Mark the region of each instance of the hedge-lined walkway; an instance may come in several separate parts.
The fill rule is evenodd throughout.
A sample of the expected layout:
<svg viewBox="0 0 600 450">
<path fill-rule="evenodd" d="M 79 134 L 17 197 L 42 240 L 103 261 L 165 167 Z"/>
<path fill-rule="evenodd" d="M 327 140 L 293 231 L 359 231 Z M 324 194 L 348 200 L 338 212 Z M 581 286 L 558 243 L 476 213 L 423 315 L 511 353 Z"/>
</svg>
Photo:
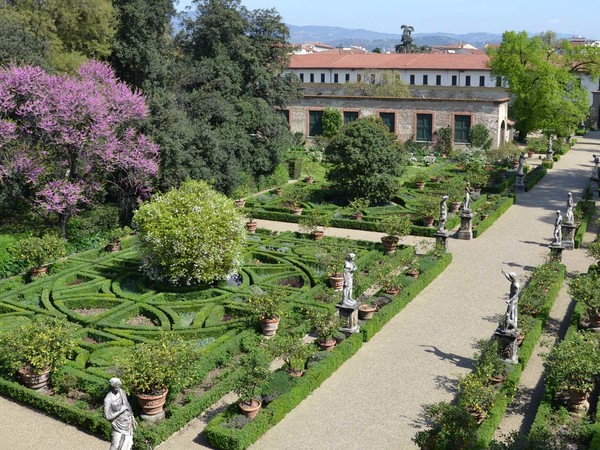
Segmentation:
<svg viewBox="0 0 600 450">
<path fill-rule="evenodd" d="M 414 447 L 411 440 L 419 426 L 421 405 L 453 398 L 452 387 L 458 375 L 472 370 L 473 340 L 490 337 L 496 327 L 497 316 L 505 311 L 505 299 L 510 285 L 500 272 L 501 267 L 516 272 L 522 280 L 528 275 L 529 270 L 542 262 L 548 253 L 546 246 L 551 239 L 555 209 L 564 210 L 567 191 L 573 191 L 576 202 L 588 181 L 593 153 L 600 150 L 598 140 L 580 139 L 578 145 L 560 160 L 542 181 L 530 192 L 519 196 L 517 204 L 512 207 L 482 236 L 472 241 L 450 241 L 450 250 L 453 254 L 453 263 L 426 289 L 310 396 L 258 441 L 253 447 L 257 449 L 361 449 L 366 448 L 393 449 Z M 107 447 L 106 443 L 54 420 L 12 403 L 10 408 L 4 408 L 6 400 L 0 398 L 0 409 L 5 413 L 0 425 L 3 444 L 13 438 L 8 448 L 17 450 L 33 448 L 59 448 L 48 439 L 60 437 L 61 449 L 102 449 Z M 203 440 L 198 434 L 202 426 L 199 421 L 161 445 L 161 449 L 201 449 Z M 380 234 L 339 230 L 340 236 L 376 241 Z M 35 422 L 36 417 L 42 417 L 42 425 Z M 338 234 L 336 230 L 328 229 L 328 234 Z"/>
</svg>

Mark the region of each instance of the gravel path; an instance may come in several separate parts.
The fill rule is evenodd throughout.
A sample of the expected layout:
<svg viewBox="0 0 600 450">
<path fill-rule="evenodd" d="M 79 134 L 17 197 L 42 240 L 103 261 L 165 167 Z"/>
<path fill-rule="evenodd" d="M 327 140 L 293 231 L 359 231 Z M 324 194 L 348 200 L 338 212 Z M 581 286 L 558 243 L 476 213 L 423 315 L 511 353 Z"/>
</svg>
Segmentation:
<svg viewBox="0 0 600 450">
<path fill-rule="evenodd" d="M 525 278 L 531 269 L 543 262 L 548 253 L 547 245 L 552 237 L 554 211 L 565 208 L 567 191 L 572 191 L 576 202 L 588 181 L 594 151 L 600 151 L 600 140 L 580 139 L 578 145 L 564 156 L 532 192 L 519 195 L 517 203 L 479 238 L 471 241 L 450 240 L 449 246 L 454 258 L 453 263 L 429 286 L 311 395 L 259 440 L 252 449 L 414 449 L 411 438 L 419 428 L 422 405 L 451 399 L 457 377 L 472 370 L 473 342 L 491 336 L 496 326 L 498 316 L 504 312 L 509 283 L 501 274 L 500 268 L 516 272 L 519 278 Z M 20 450 L 39 448 L 107 449 L 107 443 L 48 417 L 0 397 L 2 447 Z M 202 439 L 198 435 L 203 427 L 202 421 L 196 421 L 161 446 L 161 450 L 202 448 Z M 340 229 L 340 236 L 377 241 L 380 234 Z M 583 251 L 577 250 L 564 256 L 566 261 L 578 254 Z M 271 225 L 265 221 L 259 221 L 259 226 Z M 338 231 L 328 228 L 328 235 Z M 276 226 L 287 228 L 288 224 Z"/>
</svg>

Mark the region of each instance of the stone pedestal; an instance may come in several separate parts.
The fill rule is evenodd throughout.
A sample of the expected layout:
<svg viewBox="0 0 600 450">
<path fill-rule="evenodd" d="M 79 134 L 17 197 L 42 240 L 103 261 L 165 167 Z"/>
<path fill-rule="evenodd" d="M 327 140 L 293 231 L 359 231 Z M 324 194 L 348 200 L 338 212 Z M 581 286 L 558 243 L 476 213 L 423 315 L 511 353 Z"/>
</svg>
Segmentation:
<svg viewBox="0 0 600 450">
<path fill-rule="evenodd" d="M 514 191 L 518 193 L 521 193 L 525 191 L 525 187 L 524 180 L 525 175 L 523 174 L 517 174 L 516 181 L 514 187 Z"/>
<path fill-rule="evenodd" d="M 592 198 L 594 199 L 598 199 L 598 195 L 599 183 L 600 179 L 596 176 L 592 176 L 590 179 L 590 189 L 592 194 Z"/>
<path fill-rule="evenodd" d="M 515 329 L 507 330 L 498 328 L 494 334 L 498 340 L 499 356 L 506 362 L 517 364 L 518 362 L 518 347 L 517 340 L 521 332 L 521 329 L 513 330 Z"/>
<path fill-rule="evenodd" d="M 165 418 L 165 411 L 161 411 L 160 413 L 152 415 L 147 415 L 141 414 L 140 416 L 142 420 L 150 423 L 155 424 L 161 421 Z"/>
<path fill-rule="evenodd" d="M 472 219 L 475 215 L 469 211 L 463 211 L 460 216 L 461 218 L 461 223 L 460 228 L 458 232 L 458 239 L 466 240 L 470 240 L 473 238 L 472 227 Z"/>
<path fill-rule="evenodd" d="M 447 231 L 437 231 L 434 235 L 436 239 L 436 244 L 442 246 L 446 249 L 448 248 L 447 240 L 450 235 L 451 234 Z"/>
<path fill-rule="evenodd" d="M 562 243 L 560 244 L 551 244 L 549 245 L 550 253 L 550 258 L 558 262 L 562 262 L 562 251 L 563 251 L 565 247 L 563 247 Z"/>
<path fill-rule="evenodd" d="M 337 304 L 335 305 L 338 310 L 339 318 L 340 316 L 341 325 L 339 331 L 343 332 L 347 334 L 357 333 L 361 330 L 358 324 L 358 306 L 361 304 L 357 302 L 356 306 L 346 306 L 342 304 Z"/>
<path fill-rule="evenodd" d="M 562 241 L 562 245 L 565 249 L 572 250 L 574 249 L 574 238 L 576 229 L 576 225 L 572 223 L 565 223 L 561 225 Z"/>
</svg>

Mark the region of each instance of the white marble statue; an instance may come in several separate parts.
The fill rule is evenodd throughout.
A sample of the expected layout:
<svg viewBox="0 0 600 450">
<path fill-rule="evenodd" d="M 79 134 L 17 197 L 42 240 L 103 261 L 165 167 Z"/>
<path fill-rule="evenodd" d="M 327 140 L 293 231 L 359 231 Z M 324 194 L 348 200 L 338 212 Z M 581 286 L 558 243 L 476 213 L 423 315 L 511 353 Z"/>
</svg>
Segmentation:
<svg viewBox="0 0 600 450">
<path fill-rule="evenodd" d="M 514 272 L 507 273 L 502 269 L 501 269 L 504 276 L 511 282 L 509 296 L 506 301 L 507 305 L 506 318 L 506 322 L 505 331 L 518 329 L 518 304 L 520 289 L 520 285 Z"/>
<path fill-rule="evenodd" d="M 110 387 L 110 391 L 106 396 L 104 400 L 104 417 L 111 422 L 112 429 L 110 450 L 131 450 L 133 443 L 133 432 L 137 425 L 137 423 L 134 417 L 126 395 L 122 388 L 122 384 L 120 378 L 113 378 L 109 380 Z"/>
<path fill-rule="evenodd" d="M 348 253 L 345 263 L 344 268 L 344 281 L 342 295 L 342 305 L 351 307 L 355 306 L 357 302 L 352 298 L 353 280 L 353 275 L 357 268 L 355 262 L 355 253 Z"/>
<path fill-rule="evenodd" d="M 574 204 L 571 192 L 568 192 L 567 207 L 565 215 L 565 223 L 568 224 L 574 224 L 574 215 L 573 208 Z"/>
<path fill-rule="evenodd" d="M 554 240 L 551 245 L 561 245 L 562 241 L 562 232 L 561 227 L 563 219 L 560 210 L 557 210 L 556 213 L 553 236 Z"/>
<path fill-rule="evenodd" d="M 448 210 L 447 205 L 446 203 L 449 197 L 448 195 L 444 195 L 441 200 L 440 203 L 440 211 L 438 227 L 437 232 L 445 232 L 447 231 L 445 227 L 445 225 L 447 221 L 447 214 Z"/>
<path fill-rule="evenodd" d="M 521 152 L 519 159 L 519 162 L 517 172 L 518 175 L 523 175 L 524 173 L 524 163 L 525 159 L 524 152 Z"/>
<path fill-rule="evenodd" d="M 471 211 L 470 207 L 471 199 L 471 187 L 469 182 L 467 182 L 465 186 L 465 199 L 463 203 L 462 212 L 465 213 L 470 213 Z"/>
</svg>

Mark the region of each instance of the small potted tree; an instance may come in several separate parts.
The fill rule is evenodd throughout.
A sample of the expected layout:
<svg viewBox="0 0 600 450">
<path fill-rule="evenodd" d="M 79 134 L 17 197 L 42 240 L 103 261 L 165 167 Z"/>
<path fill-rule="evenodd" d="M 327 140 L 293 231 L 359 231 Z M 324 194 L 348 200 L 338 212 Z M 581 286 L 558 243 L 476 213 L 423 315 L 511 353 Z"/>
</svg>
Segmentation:
<svg viewBox="0 0 600 450">
<path fill-rule="evenodd" d="M 425 186 L 425 184 L 428 178 L 428 176 L 425 170 L 424 170 L 417 172 L 413 177 L 411 181 L 411 182 L 415 187 L 415 188 L 419 190 L 423 190 Z"/>
<path fill-rule="evenodd" d="M 110 253 L 119 251 L 121 247 L 121 240 L 130 234 L 132 230 L 128 227 L 118 227 L 113 229 L 109 232 L 107 237 L 108 243 L 105 248 L 106 251 Z"/>
<path fill-rule="evenodd" d="M 66 241 L 58 236 L 49 235 L 45 235 L 40 238 L 36 237 L 31 237 L 19 240 L 11 248 L 10 252 L 14 259 L 22 261 L 30 271 L 31 276 L 35 277 L 43 275 L 47 272 L 47 265 L 52 262 L 62 257 L 66 256 Z"/>
<path fill-rule="evenodd" d="M 483 422 L 494 402 L 496 396 L 496 392 L 493 386 L 486 384 L 475 372 L 467 375 L 459 380 L 459 396 L 458 405 L 465 408 L 475 419 L 479 423 Z"/>
<path fill-rule="evenodd" d="M 47 316 L 36 316 L 34 320 L 0 335 L 0 363 L 12 372 L 16 372 L 23 385 L 35 390 L 40 390 L 47 387 L 52 371 L 60 367 L 77 347 L 74 335 L 76 329 L 72 324 Z"/>
<path fill-rule="evenodd" d="M 420 273 L 420 262 L 419 257 L 415 256 L 409 261 L 408 266 L 406 271 L 406 275 L 412 278 L 418 278 Z"/>
<path fill-rule="evenodd" d="M 193 341 L 186 340 L 171 333 L 163 333 L 156 339 L 139 344 L 131 348 L 129 352 L 118 365 L 120 374 L 125 386 L 132 389 L 144 414 L 141 418 L 161 415 L 164 411 L 164 406 L 169 389 L 174 386 L 180 386 L 189 375 L 193 363 L 199 356 Z"/>
<path fill-rule="evenodd" d="M 282 290 L 278 289 L 273 289 L 270 291 L 264 291 L 259 288 L 253 290 L 252 294 L 247 301 L 248 306 L 253 315 L 258 319 L 264 336 L 270 337 L 275 335 L 280 321 L 280 312 L 284 297 Z"/>
<path fill-rule="evenodd" d="M 287 168 L 282 164 L 278 164 L 275 168 L 272 174 L 269 179 L 275 187 L 272 192 L 276 195 L 281 195 L 283 191 L 283 187 L 288 183 L 289 179 L 289 174 Z"/>
<path fill-rule="evenodd" d="M 418 201 L 416 205 L 417 214 L 422 218 L 424 226 L 429 227 L 433 226 L 435 220 L 436 214 L 438 214 L 440 209 L 439 202 L 435 197 L 429 196 L 422 196 Z"/>
<path fill-rule="evenodd" d="M 290 333 L 286 333 L 275 336 L 269 343 L 267 347 L 268 351 L 273 357 L 281 359 L 284 363 L 287 372 L 292 376 L 297 377 L 301 377 L 304 371 L 308 359 L 313 353 L 311 346 L 305 344 L 300 336 L 294 335 Z"/>
<path fill-rule="evenodd" d="M 450 212 L 457 212 L 460 208 L 461 203 L 464 198 L 465 184 L 464 180 L 460 177 L 455 177 L 442 184 L 441 190 L 447 195 L 449 196 L 450 204 Z"/>
<path fill-rule="evenodd" d="M 235 370 L 242 374 L 237 379 L 234 390 L 239 396 L 239 409 L 248 419 L 253 420 L 259 412 L 261 407 L 261 400 L 259 399 L 266 385 L 269 378 L 269 366 L 271 361 L 265 351 L 259 347 L 254 347 L 249 352 L 242 355 L 235 366 Z"/>
<path fill-rule="evenodd" d="M 327 247 L 321 246 L 316 256 L 319 265 L 327 274 L 330 287 L 337 291 L 341 291 L 343 288 L 343 272 L 342 272 L 347 255 L 350 251 L 342 247 L 331 246 Z"/>
<path fill-rule="evenodd" d="M 307 312 L 307 317 L 312 329 L 318 337 L 317 343 L 322 350 L 332 351 L 337 342 L 333 337 L 338 330 L 340 322 L 337 311 L 326 309 L 312 309 Z"/>
<path fill-rule="evenodd" d="M 395 251 L 401 237 L 409 234 L 412 228 L 412 223 L 406 215 L 391 215 L 386 217 L 380 222 L 382 230 L 387 234 L 381 238 L 381 240 L 384 246 L 385 253 L 392 253 Z"/>
<path fill-rule="evenodd" d="M 303 209 L 301 206 L 301 202 L 307 198 L 308 192 L 298 185 L 294 185 L 287 188 L 284 192 L 282 196 L 284 202 L 288 205 L 290 209 L 290 213 L 294 215 L 301 215 Z"/>
<path fill-rule="evenodd" d="M 350 201 L 347 208 L 350 213 L 352 220 L 362 220 L 364 214 L 370 203 L 368 199 L 360 198 L 356 198 Z"/>
<path fill-rule="evenodd" d="M 304 181 L 309 184 L 312 184 L 314 181 L 314 176 L 320 166 L 319 162 L 311 158 L 304 160 L 302 164 L 302 171 L 304 175 Z"/>
<path fill-rule="evenodd" d="M 315 240 L 321 240 L 324 236 L 326 227 L 330 224 L 330 216 L 321 209 L 316 209 L 307 214 L 303 215 L 299 222 L 299 227 L 301 231 L 311 234 L 311 237 Z"/>
<path fill-rule="evenodd" d="M 247 232 L 250 234 L 255 234 L 257 226 L 257 222 L 255 222 L 253 215 L 252 209 L 250 207 L 250 209 L 246 211 L 245 216 L 247 220 L 245 224 Z"/>
<path fill-rule="evenodd" d="M 484 339 L 477 341 L 476 346 L 478 349 L 478 353 L 475 357 L 475 373 L 477 373 L 482 380 L 489 380 L 493 384 L 498 384 L 503 382 L 507 374 L 507 365 L 499 355 L 497 340 Z"/>
<path fill-rule="evenodd" d="M 233 197 L 235 198 L 234 203 L 236 207 L 240 208 L 244 208 L 246 202 L 244 198 L 249 192 L 249 188 L 246 183 L 238 186 L 233 190 Z"/>
</svg>

